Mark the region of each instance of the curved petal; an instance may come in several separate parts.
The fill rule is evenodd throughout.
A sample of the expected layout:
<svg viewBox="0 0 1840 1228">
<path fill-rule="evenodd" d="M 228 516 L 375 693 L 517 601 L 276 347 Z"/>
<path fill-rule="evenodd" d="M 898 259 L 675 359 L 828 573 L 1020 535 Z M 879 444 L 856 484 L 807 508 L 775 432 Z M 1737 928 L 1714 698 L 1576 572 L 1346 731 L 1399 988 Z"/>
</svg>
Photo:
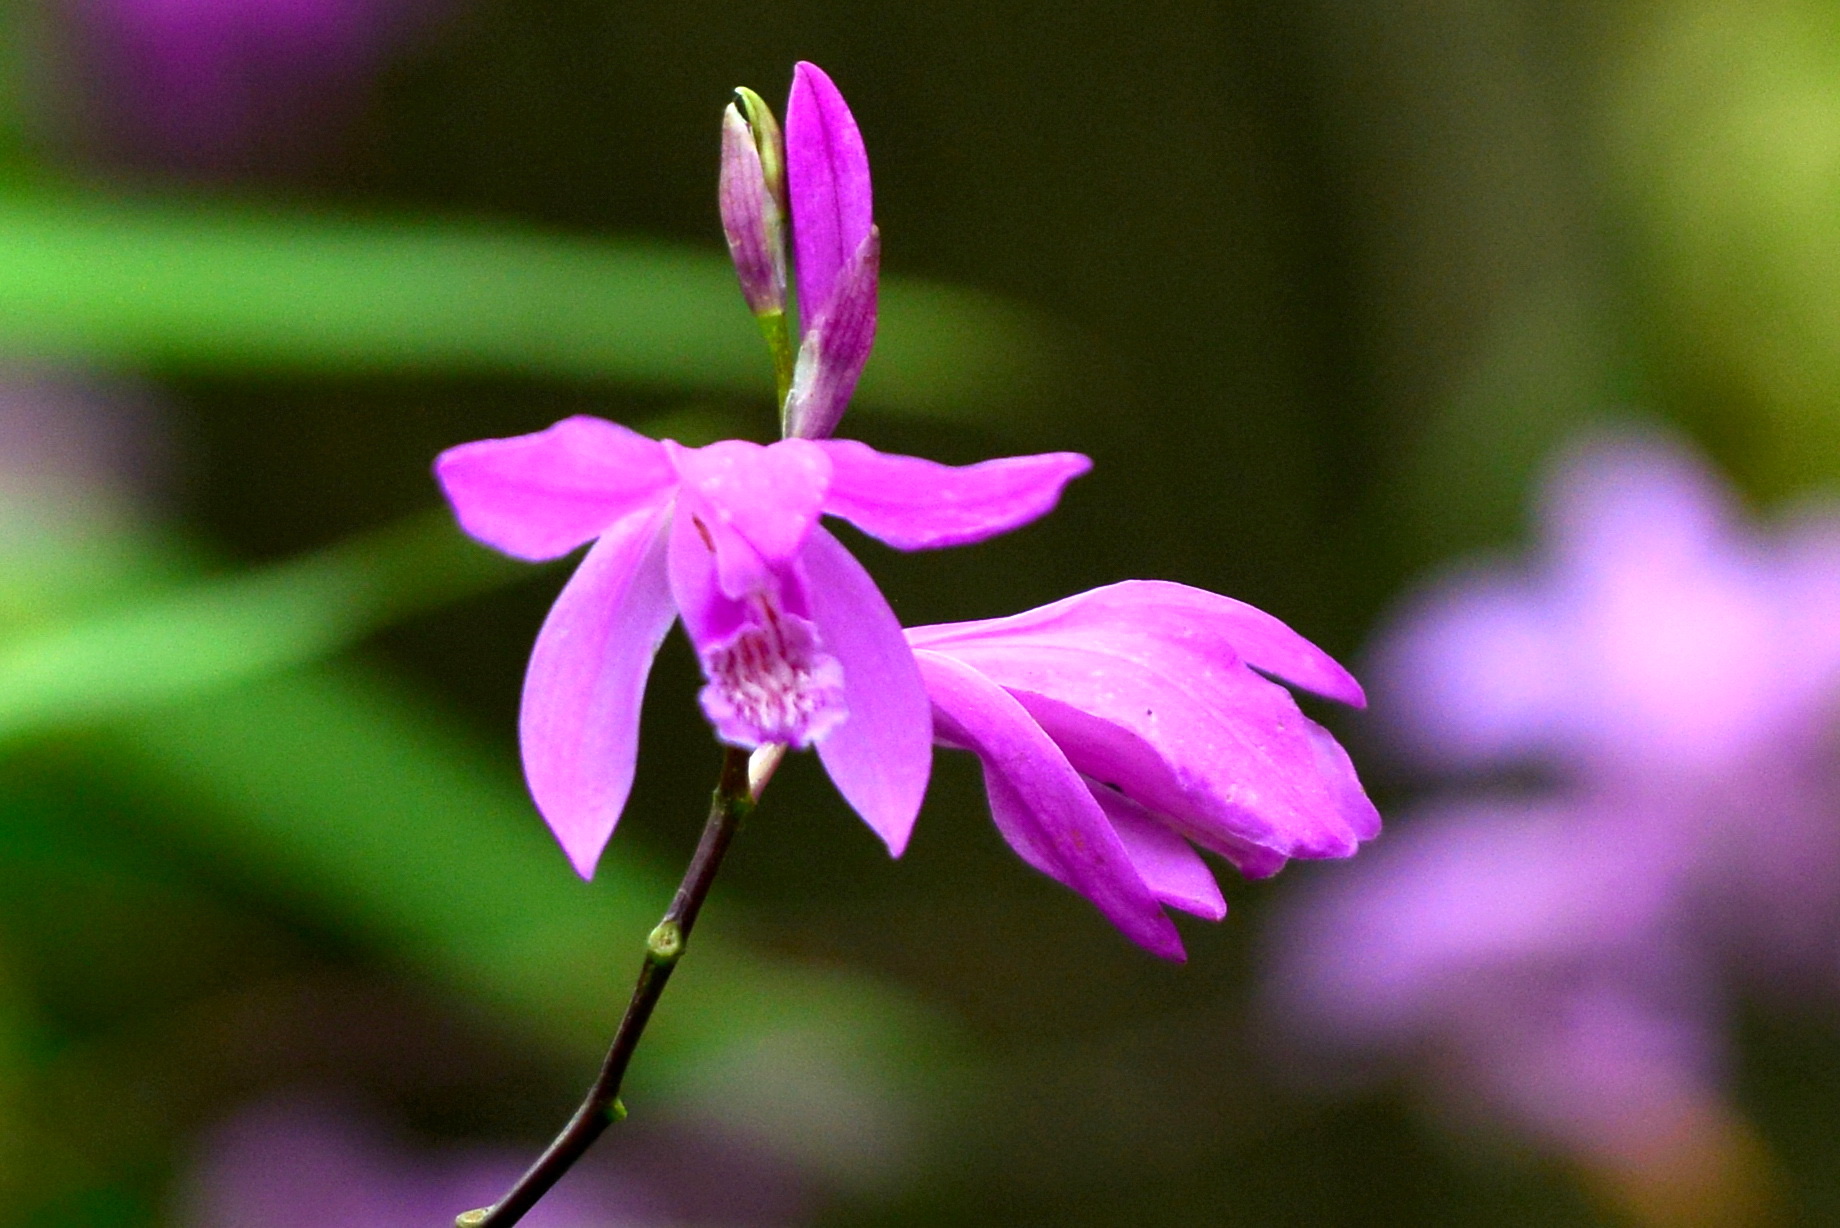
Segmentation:
<svg viewBox="0 0 1840 1228">
<path fill-rule="evenodd" d="M 832 301 L 824 313 L 809 324 L 799 350 L 785 408 L 785 435 L 808 439 L 824 439 L 831 435 L 845 411 L 873 347 L 877 323 L 880 238 L 874 227 L 838 275 Z"/>
<path fill-rule="evenodd" d="M 1191 845 L 1183 837 L 1161 823 L 1147 811 L 1113 789 L 1097 786 L 1090 790 L 1116 832 L 1139 877 L 1161 903 L 1214 922 L 1226 916 L 1227 905 L 1211 870 Z"/>
<path fill-rule="evenodd" d="M 1231 841 L 1243 841 L 1288 857 L 1344 857 L 1377 831 L 1379 820 L 1339 745 L 1299 711 L 1288 691 L 1232 658 L 1214 659 L 1162 643 L 1157 654 L 1127 654 L 1103 643 L 1093 646 L 1045 640 L 991 638 L 927 645 L 979 670 L 1014 694 L 1086 776 L 1115 787 L 1173 823 L 1189 838 L 1230 855 Z"/>
<path fill-rule="evenodd" d="M 537 639 L 527 671 L 520 715 L 520 736 L 525 773 L 534 801 L 579 874 L 589 879 L 630 792 L 636 758 L 641 699 L 653 657 L 674 616 L 665 563 L 665 510 L 638 512 L 615 525 L 591 548 L 552 608 Z"/>
<path fill-rule="evenodd" d="M 824 453 L 808 440 L 785 440 L 765 446 L 743 440 L 726 440 L 693 450 L 673 443 L 665 445 L 669 461 L 683 483 L 684 505 L 708 536 L 725 593 L 737 598 L 768 583 L 763 571 L 788 563 L 800 553 L 818 518 L 832 467 Z"/>
<path fill-rule="evenodd" d="M 943 647 L 960 642 L 1018 640 L 1081 646 L 1148 660 L 1168 659 L 1175 672 L 1216 665 L 1236 658 L 1291 685 L 1359 708 L 1366 703 L 1361 686 L 1346 669 L 1280 620 L 1248 604 L 1212 592 L 1171 582 L 1135 580 L 1109 585 L 1005 618 L 912 628 L 907 632 L 912 643 Z"/>
<path fill-rule="evenodd" d="M 606 531 L 615 522 L 667 497 L 676 480 L 661 443 L 603 419 L 577 415 L 560 421 L 543 431 L 517 437 L 476 441 L 446 450 L 435 461 L 435 474 L 463 529 L 476 539 L 515 557 L 535 561 L 559 557 Z"/>
<path fill-rule="evenodd" d="M 811 63 L 797 63 L 787 105 L 785 130 L 787 185 L 792 222 L 799 309 L 806 330 L 829 308 L 839 273 L 869 234 L 873 218 L 869 164 L 860 131 L 843 97 L 826 73 Z"/>
<path fill-rule="evenodd" d="M 975 752 L 982 761 L 992 817 L 1003 837 L 1026 863 L 1087 898 L 1128 938 L 1163 958 L 1181 960 L 1185 955 L 1176 929 L 1135 867 L 1123 841 L 1089 788 L 1045 732 L 1011 696 L 980 673 L 944 655 L 923 652 L 915 655 L 932 701 L 937 732 L 944 742 Z"/>
<path fill-rule="evenodd" d="M 916 665 L 896 618 L 870 576 L 835 538 L 820 527 L 813 532 L 801 558 L 807 613 L 825 648 L 842 665 L 846 719 L 816 744 L 819 756 L 839 792 L 898 857 L 904 850 L 920 808 L 930 774 L 932 751 L 931 708 Z"/>
<path fill-rule="evenodd" d="M 881 453 L 858 441 L 827 439 L 815 443 L 829 456 L 832 469 L 823 511 L 850 521 L 865 533 L 904 551 L 973 543 L 1018 528 L 1053 509 L 1066 483 L 1090 470 L 1091 460 L 1077 453 L 1054 453 L 996 459 L 958 468 L 914 457 Z"/>
</svg>

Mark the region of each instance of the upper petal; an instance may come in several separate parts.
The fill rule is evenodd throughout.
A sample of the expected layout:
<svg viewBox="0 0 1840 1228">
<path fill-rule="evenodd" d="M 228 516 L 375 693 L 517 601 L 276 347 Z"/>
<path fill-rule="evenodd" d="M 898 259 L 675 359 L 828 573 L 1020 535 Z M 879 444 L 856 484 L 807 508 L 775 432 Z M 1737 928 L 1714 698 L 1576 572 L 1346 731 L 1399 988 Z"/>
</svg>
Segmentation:
<svg viewBox="0 0 1840 1228">
<path fill-rule="evenodd" d="M 1180 959 L 1185 955 L 1178 934 L 1133 863 L 1126 847 L 1087 785 L 1050 738 L 1011 696 L 977 671 L 942 654 L 916 653 L 933 704 L 936 730 L 943 741 L 975 752 L 983 762 L 992 817 L 1005 839 L 1027 863 L 1084 896 L 1133 941 L 1163 958 Z"/>
<path fill-rule="evenodd" d="M 660 443 L 614 423 L 585 415 L 562 420 L 543 431 L 516 437 L 475 441 L 446 450 L 435 460 L 435 473 L 463 528 L 473 537 L 513 556 L 534 561 L 558 557 L 605 531 L 609 526 L 645 506 L 665 499 L 676 480 Z"/>
<path fill-rule="evenodd" d="M 807 616 L 817 628 L 823 647 L 842 664 L 846 718 L 817 743 L 818 754 L 837 789 L 897 856 L 904 850 L 926 790 L 932 761 L 932 714 L 919 671 L 896 618 L 870 576 L 835 538 L 820 527 L 813 532 L 801 557 Z"/>
<path fill-rule="evenodd" d="M 881 453 L 856 440 L 824 439 L 816 443 L 831 461 L 830 484 L 823 511 L 847 519 L 866 533 L 898 549 L 909 550 L 954 546 L 980 541 L 1028 523 L 1054 508 L 1066 483 L 1090 470 L 1091 460 L 1077 453 L 1052 453 L 996 459 L 958 468 L 914 457 Z"/>
<path fill-rule="evenodd" d="M 785 130 L 787 187 L 792 218 L 795 264 L 800 314 L 806 329 L 829 308 L 839 272 L 868 237 L 873 219 L 869 165 L 861 134 L 844 99 L 827 74 L 808 62 L 797 63 L 787 106 Z"/>
<path fill-rule="evenodd" d="M 1165 581 L 1130 580 L 1106 586 L 1004 618 L 912 628 L 907 634 L 916 645 L 946 645 L 970 641 L 1055 643 L 1110 650 L 1123 655 L 1149 658 L 1174 654 L 1196 661 L 1216 663 L 1238 658 L 1262 672 L 1309 691 L 1358 707 L 1366 703 L 1361 686 L 1347 670 L 1280 620 L 1248 604 L 1201 589 Z"/>
<path fill-rule="evenodd" d="M 638 511 L 607 530 L 586 556 L 552 608 L 537 639 L 527 671 L 520 716 L 520 736 L 525 773 L 534 801 L 580 875 L 589 878 L 628 798 L 634 772 L 641 701 L 651 662 L 675 615 L 665 568 L 665 510 Z"/>
<path fill-rule="evenodd" d="M 683 484 L 682 509 L 699 524 L 713 549 L 724 592 L 738 598 L 768 582 L 766 573 L 788 563 L 800 553 L 818 520 L 832 468 L 826 453 L 807 440 L 785 440 L 765 446 L 743 440 L 728 440 L 693 449 L 667 443 L 667 456 Z"/>
</svg>

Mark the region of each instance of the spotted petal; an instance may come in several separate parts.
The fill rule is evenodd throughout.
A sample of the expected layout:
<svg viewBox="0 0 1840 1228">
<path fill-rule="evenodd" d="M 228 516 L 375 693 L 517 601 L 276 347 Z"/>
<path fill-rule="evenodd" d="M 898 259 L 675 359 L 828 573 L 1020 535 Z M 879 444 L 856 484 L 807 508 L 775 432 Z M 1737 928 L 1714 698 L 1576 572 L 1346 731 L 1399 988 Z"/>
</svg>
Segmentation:
<svg viewBox="0 0 1840 1228">
<path fill-rule="evenodd" d="M 696 449 L 667 444 L 669 459 L 682 481 L 682 509 L 697 521 L 710 540 L 724 592 L 737 599 L 770 584 L 769 573 L 798 555 L 816 524 L 830 475 L 830 461 L 817 446 L 806 440 L 786 440 L 767 446 L 739 440 L 727 440 Z"/>
</svg>

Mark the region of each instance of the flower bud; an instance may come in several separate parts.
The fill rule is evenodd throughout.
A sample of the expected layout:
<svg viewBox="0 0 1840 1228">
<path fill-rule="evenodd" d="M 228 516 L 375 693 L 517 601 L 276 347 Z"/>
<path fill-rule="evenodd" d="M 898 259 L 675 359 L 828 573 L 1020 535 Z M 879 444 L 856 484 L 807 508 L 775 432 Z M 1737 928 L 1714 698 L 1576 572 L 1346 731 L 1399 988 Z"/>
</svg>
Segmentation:
<svg viewBox="0 0 1840 1228">
<path fill-rule="evenodd" d="M 744 297 L 756 317 L 783 315 L 786 306 L 787 268 L 783 162 L 780 130 L 766 106 L 752 91 L 742 89 L 724 112 L 719 190 L 719 200 L 723 226 Z"/>
</svg>

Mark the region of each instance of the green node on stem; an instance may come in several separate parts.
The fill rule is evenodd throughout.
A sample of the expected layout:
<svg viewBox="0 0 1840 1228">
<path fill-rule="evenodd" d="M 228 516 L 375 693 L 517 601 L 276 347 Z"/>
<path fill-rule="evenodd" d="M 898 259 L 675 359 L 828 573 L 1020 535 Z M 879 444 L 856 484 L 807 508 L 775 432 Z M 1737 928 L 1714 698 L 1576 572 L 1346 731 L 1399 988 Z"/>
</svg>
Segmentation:
<svg viewBox="0 0 1840 1228">
<path fill-rule="evenodd" d="M 684 946 L 682 930 L 678 922 L 668 918 L 657 925 L 647 938 L 647 957 L 652 963 L 667 966 L 674 964 L 682 953 Z"/>
</svg>

